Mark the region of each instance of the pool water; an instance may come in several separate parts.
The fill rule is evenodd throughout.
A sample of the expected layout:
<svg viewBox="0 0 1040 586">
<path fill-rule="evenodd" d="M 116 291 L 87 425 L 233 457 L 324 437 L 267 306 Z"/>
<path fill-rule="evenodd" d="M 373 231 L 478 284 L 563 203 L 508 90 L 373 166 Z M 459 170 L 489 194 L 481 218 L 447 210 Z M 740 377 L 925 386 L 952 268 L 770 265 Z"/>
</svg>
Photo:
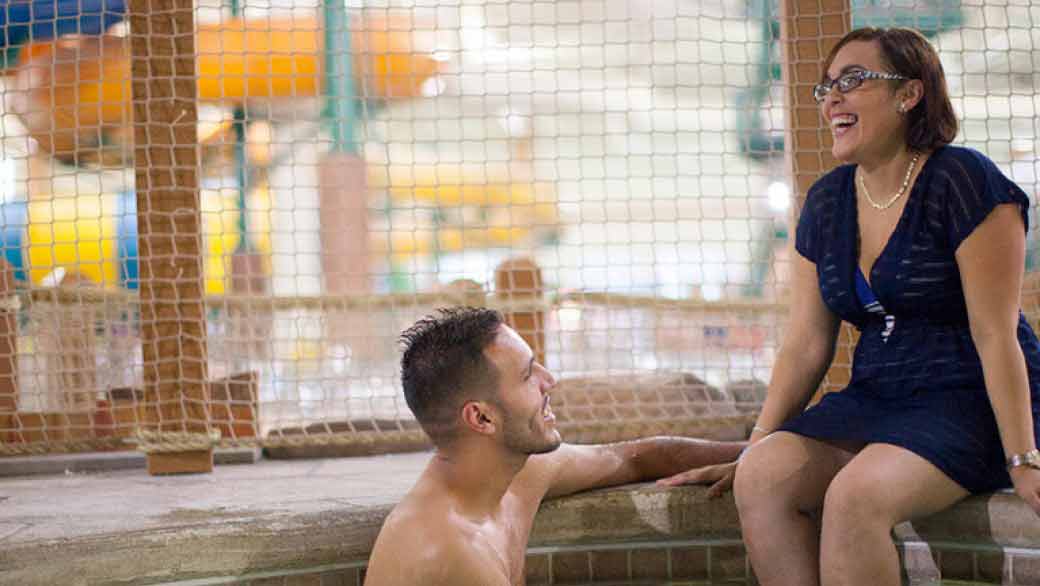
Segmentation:
<svg viewBox="0 0 1040 586">
<path fill-rule="evenodd" d="M 752 583 L 746 580 L 740 579 L 716 581 L 670 581 L 664 582 L 642 581 L 602 582 L 589 583 L 575 586 L 750 586 Z M 994 586 L 998 583 L 955 580 L 943 580 L 938 583 L 932 583 L 922 584 L 919 586 Z"/>
</svg>

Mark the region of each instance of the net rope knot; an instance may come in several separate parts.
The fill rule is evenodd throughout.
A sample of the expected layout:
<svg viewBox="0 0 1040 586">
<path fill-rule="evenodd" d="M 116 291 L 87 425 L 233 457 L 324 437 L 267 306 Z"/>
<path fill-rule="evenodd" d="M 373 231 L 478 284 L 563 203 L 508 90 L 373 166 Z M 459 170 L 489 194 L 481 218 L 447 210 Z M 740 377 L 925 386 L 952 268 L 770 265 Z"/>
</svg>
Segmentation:
<svg viewBox="0 0 1040 586">
<path fill-rule="evenodd" d="M 0 297 L 0 311 L 4 311 L 17 312 L 22 309 L 22 303 L 20 297 L 17 295 L 8 295 Z"/>
<path fill-rule="evenodd" d="M 162 453 L 207 450 L 212 448 L 220 442 L 221 434 L 218 429 L 211 429 L 207 433 L 191 432 L 161 432 L 138 429 L 134 436 L 124 440 L 128 443 L 136 444 L 137 450 L 146 453 Z"/>
</svg>

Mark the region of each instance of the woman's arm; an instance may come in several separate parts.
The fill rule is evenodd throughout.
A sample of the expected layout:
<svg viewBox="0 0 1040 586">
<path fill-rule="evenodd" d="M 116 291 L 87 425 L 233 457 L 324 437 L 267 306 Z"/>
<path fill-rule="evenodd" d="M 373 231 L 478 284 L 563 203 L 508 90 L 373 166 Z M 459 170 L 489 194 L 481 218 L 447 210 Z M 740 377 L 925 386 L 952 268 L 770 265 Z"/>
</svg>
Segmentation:
<svg viewBox="0 0 1040 586">
<path fill-rule="evenodd" d="M 995 414 L 1005 455 L 1021 454 L 1036 448 L 1028 378 L 1025 362 L 1017 336 L 1022 279 L 1025 255 L 1025 238 L 1020 209 L 1017 204 L 1004 204 L 996 207 L 957 249 L 956 258 L 961 276 L 972 336 L 982 364 L 987 393 Z M 1040 471 L 1025 466 L 1011 470 L 1017 491 L 1040 515 Z"/>
<path fill-rule="evenodd" d="M 824 303 L 819 289 L 815 265 L 796 253 L 792 265 L 792 289 L 788 325 L 773 370 L 764 405 L 748 441 L 750 445 L 768 435 L 789 418 L 803 410 L 822 380 L 833 358 L 840 320 Z M 661 480 L 661 484 L 671 486 L 696 483 L 711 483 L 709 496 L 720 496 L 732 486 L 736 466 L 736 462 L 697 467 Z"/>
<path fill-rule="evenodd" d="M 792 268 L 791 299 L 788 323 L 783 341 L 774 366 L 766 398 L 754 430 L 749 441 L 753 443 L 779 427 L 785 421 L 803 410 L 822 380 L 833 358 L 840 320 L 825 304 L 821 296 L 815 265 L 798 254 L 793 254 Z"/>
</svg>

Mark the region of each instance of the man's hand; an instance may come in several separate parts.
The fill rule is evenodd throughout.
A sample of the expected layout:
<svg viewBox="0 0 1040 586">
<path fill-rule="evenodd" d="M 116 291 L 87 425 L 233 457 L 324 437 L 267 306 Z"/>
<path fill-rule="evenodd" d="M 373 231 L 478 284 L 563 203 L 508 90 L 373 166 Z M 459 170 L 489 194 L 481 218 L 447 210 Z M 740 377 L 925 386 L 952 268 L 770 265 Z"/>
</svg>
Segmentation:
<svg viewBox="0 0 1040 586">
<path fill-rule="evenodd" d="M 712 465 L 696 468 L 665 478 L 658 480 L 657 484 L 661 486 L 677 486 L 687 484 L 710 484 L 708 492 L 709 499 L 721 496 L 731 489 L 734 480 L 737 462 L 721 464 Z"/>
</svg>

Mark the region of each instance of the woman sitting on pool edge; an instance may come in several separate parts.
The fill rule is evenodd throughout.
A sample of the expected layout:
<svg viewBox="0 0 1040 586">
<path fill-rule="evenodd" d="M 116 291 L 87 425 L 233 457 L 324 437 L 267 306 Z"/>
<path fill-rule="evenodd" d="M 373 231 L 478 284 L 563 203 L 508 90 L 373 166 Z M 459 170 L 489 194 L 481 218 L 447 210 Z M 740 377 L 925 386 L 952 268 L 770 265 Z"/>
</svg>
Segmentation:
<svg viewBox="0 0 1040 586">
<path fill-rule="evenodd" d="M 1040 515 L 1040 454 L 1036 451 L 1040 417 L 1040 343 L 1018 308 L 1024 267 L 1028 201 L 1025 193 L 979 152 L 949 145 L 958 130 L 939 57 L 923 36 L 912 30 L 866 28 L 846 34 L 830 54 L 814 94 L 833 135 L 833 156 L 847 164 L 827 173 L 810 188 L 797 228 L 789 325 L 774 368 L 765 403 L 750 439 L 752 444 L 735 467 L 734 490 L 750 561 L 762 586 L 900 585 L 899 559 L 890 533 L 895 524 L 939 512 L 969 495 L 1011 487 Z M 803 411 L 832 361 L 840 320 L 850 321 L 861 331 L 849 386 Z"/>
</svg>

